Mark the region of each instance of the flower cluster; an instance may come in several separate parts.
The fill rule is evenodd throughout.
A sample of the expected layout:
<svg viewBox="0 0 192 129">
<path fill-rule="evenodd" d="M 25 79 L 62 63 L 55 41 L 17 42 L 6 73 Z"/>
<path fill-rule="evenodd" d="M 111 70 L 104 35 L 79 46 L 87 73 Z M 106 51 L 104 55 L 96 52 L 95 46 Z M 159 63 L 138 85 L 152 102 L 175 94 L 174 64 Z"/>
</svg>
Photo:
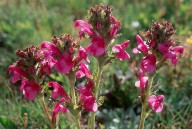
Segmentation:
<svg viewBox="0 0 192 129">
<path fill-rule="evenodd" d="M 57 116 L 60 111 L 64 113 L 69 111 L 75 117 L 79 118 L 79 114 L 81 113 L 82 109 L 84 109 L 90 112 L 96 112 L 98 109 L 97 99 L 96 91 L 98 91 L 99 84 L 102 70 L 101 66 L 108 64 L 111 60 L 116 58 L 120 60 L 127 60 L 131 57 L 125 50 L 129 44 L 129 40 L 125 41 L 124 43 L 111 46 L 115 39 L 118 35 L 117 32 L 121 27 L 119 20 L 115 18 L 112 14 L 112 8 L 109 6 L 97 5 L 89 10 L 89 15 L 86 22 L 82 20 L 77 20 L 74 25 L 74 28 L 80 28 L 79 31 L 78 38 L 80 39 L 88 37 L 91 42 L 88 46 L 84 47 L 80 45 L 77 41 L 68 34 L 63 34 L 59 37 L 54 36 L 51 42 L 45 41 L 41 43 L 40 47 L 31 46 L 23 50 L 17 50 L 18 61 L 14 65 L 9 66 L 8 71 L 13 73 L 12 82 L 15 83 L 21 80 L 21 89 L 25 97 L 29 100 L 35 100 L 38 94 L 42 94 L 46 93 L 50 94 L 50 100 L 54 102 L 54 106 L 51 108 L 53 109 L 51 117 L 48 115 L 47 117 L 50 122 L 50 126 L 56 126 Z M 68 79 L 70 84 L 70 94 L 65 91 L 64 87 L 57 82 L 51 81 L 46 82 L 45 77 L 58 72 L 69 78 Z M 100 69 L 98 76 L 93 75 L 89 69 L 90 60 L 87 55 L 94 56 L 98 61 Z M 83 87 L 82 84 L 77 84 L 76 79 L 80 77 L 83 81 L 84 85 Z M 44 111 L 47 111 L 45 103 L 43 102 Z"/>
<path fill-rule="evenodd" d="M 178 61 L 178 57 L 177 52 L 181 55 L 183 55 L 184 48 L 176 43 L 176 42 L 173 38 L 173 33 L 174 35 L 175 31 L 171 23 L 167 21 L 164 21 L 160 22 L 154 22 L 152 23 L 152 27 L 147 31 L 140 34 L 144 37 L 145 41 L 138 35 L 136 36 L 136 40 L 138 44 L 136 48 L 133 49 L 133 54 L 142 53 L 143 57 L 140 64 L 140 69 L 138 73 L 139 80 L 135 84 L 136 87 L 140 88 L 141 94 L 141 101 L 143 101 L 149 96 L 145 96 L 146 92 L 150 92 L 152 86 L 147 86 L 152 84 L 148 84 L 149 76 L 151 77 L 155 75 L 156 71 L 166 64 L 166 63 L 169 59 L 175 67 Z M 163 107 L 162 102 L 164 98 L 164 96 L 163 95 L 157 96 L 152 95 L 148 97 L 149 106 L 157 112 L 161 112 Z"/>
<path fill-rule="evenodd" d="M 91 44 L 86 47 L 85 49 L 89 55 L 97 57 L 102 56 L 104 56 L 107 52 L 107 50 L 108 46 L 114 42 L 114 38 L 117 36 L 117 32 L 121 27 L 119 20 L 112 16 L 112 9 L 110 6 L 98 5 L 94 7 L 92 7 L 89 11 L 89 15 L 87 18 L 87 22 L 86 22 L 82 20 L 77 20 L 74 25 L 75 28 L 80 28 L 78 37 L 81 39 L 83 37 L 89 37 L 91 41 Z M 122 60 L 128 60 L 130 57 L 128 53 L 124 50 L 128 45 L 129 43 L 129 39 L 127 42 L 126 40 L 123 44 L 119 45 L 115 45 L 112 50 L 117 58 L 117 59 Z"/>
</svg>

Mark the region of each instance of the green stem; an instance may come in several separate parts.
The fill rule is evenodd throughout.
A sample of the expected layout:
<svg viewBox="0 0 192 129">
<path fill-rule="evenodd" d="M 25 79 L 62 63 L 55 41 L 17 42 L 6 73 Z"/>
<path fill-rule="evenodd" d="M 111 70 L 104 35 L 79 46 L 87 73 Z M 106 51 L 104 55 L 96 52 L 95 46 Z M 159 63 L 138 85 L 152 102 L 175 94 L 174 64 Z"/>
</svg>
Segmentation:
<svg viewBox="0 0 192 129">
<path fill-rule="evenodd" d="M 75 74 L 73 74 L 69 75 L 70 90 L 72 99 L 71 102 L 72 100 L 72 104 L 75 108 L 76 107 L 76 102 L 75 87 L 75 83 L 76 81 Z M 79 119 L 79 115 L 73 114 L 75 119 L 75 124 L 76 122 L 77 129 L 81 129 L 81 127 Z M 73 109 L 75 110 L 77 109 Z"/>
<path fill-rule="evenodd" d="M 98 73 L 96 77 L 95 83 L 94 96 L 96 99 L 97 99 L 99 91 L 99 87 L 100 85 L 99 84 L 100 82 L 103 69 L 104 68 L 99 65 L 98 69 Z M 94 129 L 95 125 L 95 113 L 93 112 L 91 113 L 90 124 L 90 129 Z"/>
<path fill-rule="evenodd" d="M 153 83 L 153 79 L 155 76 L 155 74 L 152 74 L 149 78 L 149 82 L 144 92 L 144 100 L 143 99 L 142 106 L 142 110 L 140 120 L 139 129 L 143 129 L 144 127 L 145 120 L 147 116 L 146 117 L 147 113 L 147 110 L 146 112 L 148 104 L 148 99 L 150 95 L 151 88 Z M 142 96 L 143 93 L 141 93 L 141 95 L 142 97 L 143 95 Z"/>
</svg>

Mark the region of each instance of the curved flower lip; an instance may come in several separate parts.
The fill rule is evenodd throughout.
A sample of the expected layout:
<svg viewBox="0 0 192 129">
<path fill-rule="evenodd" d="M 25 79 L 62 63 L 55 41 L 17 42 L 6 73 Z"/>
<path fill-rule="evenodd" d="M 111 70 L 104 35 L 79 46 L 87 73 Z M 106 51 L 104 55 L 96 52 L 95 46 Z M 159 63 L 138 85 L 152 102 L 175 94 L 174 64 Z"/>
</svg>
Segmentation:
<svg viewBox="0 0 192 129">
<path fill-rule="evenodd" d="M 112 24 L 112 27 L 110 28 L 109 35 L 112 36 L 112 37 L 116 35 L 117 31 L 121 28 L 120 22 L 116 21 L 114 17 L 112 16 L 110 16 L 110 20 Z"/>
<path fill-rule="evenodd" d="M 55 99 L 59 98 L 60 96 L 64 97 L 65 100 L 69 102 L 70 100 L 70 98 L 67 93 L 64 89 L 59 83 L 53 81 L 49 81 L 51 82 L 48 82 L 48 85 L 49 87 L 53 87 L 53 89 L 51 97 Z"/>
<path fill-rule="evenodd" d="M 82 27 L 81 28 L 79 32 L 79 38 L 81 39 L 83 33 L 85 32 L 89 35 L 93 35 L 94 33 L 88 23 L 87 23 L 82 20 L 76 20 L 74 26 L 74 28 Z"/>
<path fill-rule="evenodd" d="M 54 54 L 58 56 L 62 56 L 60 55 L 62 54 L 55 44 L 51 43 L 47 41 L 43 41 L 45 42 L 42 42 L 40 47 L 44 54 L 46 58 L 48 58 Z"/>
<path fill-rule="evenodd" d="M 90 45 L 84 49 L 88 52 L 89 55 L 94 56 L 100 56 L 104 54 L 105 52 L 105 41 L 103 37 L 101 36 L 95 36 L 92 40 Z"/>
<path fill-rule="evenodd" d="M 148 52 L 148 46 L 147 45 L 138 34 L 136 37 L 136 38 L 138 45 L 136 48 L 134 48 L 132 52 L 135 54 L 142 52 L 147 54 Z"/>
<path fill-rule="evenodd" d="M 116 56 L 118 59 L 122 61 L 122 60 L 126 60 L 130 59 L 130 56 L 124 49 L 129 45 L 130 41 L 128 40 L 123 43 L 119 45 L 120 44 L 117 45 L 115 45 L 112 47 L 112 51 L 117 53 Z"/>
<path fill-rule="evenodd" d="M 171 48 L 172 42 L 168 43 L 170 44 L 166 44 L 160 43 L 158 46 L 158 50 L 162 53 L 163 53 L 165 60 L 170 59 L 173 65 L 176 66 L 178 59 L 177 55 L 175 54 L 178 53 L 182 56 L 183 56 L 184 51 L 184 47 L 182 46 L 178 46 Z"/>
<path fill-rule="evenodd" d="M 90 63 L 90 60 L 89 60 L 86 52 L 84 48 L 80 46 L 78 52 L 78 56 L 77 57 L 81 59 L 83 59 L 88 63 Z"/>
<path fill-rule="evenodd" d="M 79 78 L 81 78 L 85 76 L 88 78 L 90 78 L 91 74 L 88 68 L 88 66 L 87 66 L 81 61 L 79 65 L 79 69 L 76 73 L 76 77 Z"/>
<path fill-rule="evenodd" d="M 74 64 L 73 63 L 72 58 L 70 54 L 65 52 L 65 53 L 62 54 L 62 55 L 57 61 L 55 65 L 55 67 L 56 71 L 57 71 L 63 74 L 67 74 L 72 68 Z"/>
<path fill-rule="evenodd" d="M 141 64 L 141 68 L 144 72 L 149 73 L 153 73 L 151 72 L 155 71 L 156 67 L 156 59 L 155 55 L 151 54 L 148 55 L 142 59 L 140 66 Z"/>
<path fill-rule="evenodd" d="M 157 113 L 161 112 L 163 108 L 163 104 L 162 103 L 164 99 L 164 95 L 154 96 L 156 95 L 152 95 L 150 96 L 149 97 L 148 102 L 150 107 Z"/>
<path fill-rule="evenodd" d="M 143 71 L 140 69 L 137 74 L 138 74 L 139 80 L 140 81 L 135 82 L 135 86 L 141 89 L 141 92 L 144 92 L 145 86 L 147 85 L 148 81 L 148 77 L 146 77 L 143 75 Z"/>
<path fill-rule="evenodd" d="M 16 83 L 20 78 L 24 78 L 28 76 L 28 74 L 22 69 L 16 66 L 12 65 L 11 64 L 8 68 L 9 73 L 12 72 L 13 72 L 12 83 Z"/>
<path fill-rule="evenodd" d="M 63 112 L 61 113 L 65 113 L 69 110 L 67 108 L 62 105 L 58 103 L 57 103 L 54 108 L 52 114 L 52 123 L 56 123 L 56 118 L 60 110 L 61 111 Z"/>
<path fill-rule="evenodd" d="M 25 98 L 29 100 L 34 100 L 36 97 L 38 92 L 40 92 L 40 90 L 41 90 L 39 85 L 35 82 L 27 80 L 22 80 L 21 87 L 20 88 L 23 92 Z"/>
</svg>

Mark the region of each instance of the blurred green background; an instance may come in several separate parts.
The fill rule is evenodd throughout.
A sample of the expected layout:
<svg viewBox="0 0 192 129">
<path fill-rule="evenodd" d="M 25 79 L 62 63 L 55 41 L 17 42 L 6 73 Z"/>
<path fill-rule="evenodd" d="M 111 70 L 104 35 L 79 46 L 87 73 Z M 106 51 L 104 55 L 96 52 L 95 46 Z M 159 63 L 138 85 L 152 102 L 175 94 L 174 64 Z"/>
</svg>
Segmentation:
<svg viewBox="0 0 192 129">
<path fill-rule="evenodd" d="M 139 116 L 141 109 L 138 97 L 138 89 L 134 86 L 134 82 L 137 80 L 136 73 L 138 69 L 138 55 L 136 56 L 131 53 L 131 49 L 136 46 L 135 36 L 140 31 L 145 31 L 151 25 L 152 21 L 161 20 L 163 19 L 172 21 L 177 31 L 176 38 L 180 40 L 185 49 L 185 53 L 183 58 L 179 60 L 177 67 L 170 66 L 162 70 L 161 74 L 158 74 L 159 94 L 165 94 L 164 108 L 163 112 L 160 114 L 151 113 L 150 117 L 147 119 L 146 126 L 147 129 L 181 129 L 192 128 L 192 41 L 192 0 L 107 0 L 1 0 L 0 3 L 0 82 L 1 89 L 0 96 L 0 128 L 11 129 L 17 128 L 21 129 L 24 128 L 24 113 L 28 113 L 28 129 L 41 128 L 49 129 L 49 128 L 38 101 L 30 102 L 24 99 L 22 94 L 19 89 L 19 84 L 14 85 L 10 83 L 10 76 L 7 72 L 7 67 L 17 60 L 15 53 L 17 49 L 22 49 L 29 45 L 40 45 L 41 41 L 50 40 L 53 35 L 58 36 L 63 33 L 68 33 L 74 36 L 77 36 L 77 32 L 73 28 L 74 21 L 78 19 L 84 19 L 87 14 L 87 10 L 92 6 L 101 3 L 113 6 L 113 14 L 121 20 L 122 29 L 118 32 L 124 34 L 115 42 L 120 43 L 127 39 L 132 40 L 128 50 L 132 57 L 132 59 L 128 62 L 122 62 L 118 61 L 106 71 L 103 77 L 104 79 L 102 88 L 106 97 L 105 103 L 97 114 L 97 122 L 105 125 L 107 129 L 133 129 L 137 128 L 139 121 Z M 60 128 L 70 128 L 64 118 L 60 123 Z M 61 76 L 55 77 L 55 78 L 65 84 Z"/>
</svg>

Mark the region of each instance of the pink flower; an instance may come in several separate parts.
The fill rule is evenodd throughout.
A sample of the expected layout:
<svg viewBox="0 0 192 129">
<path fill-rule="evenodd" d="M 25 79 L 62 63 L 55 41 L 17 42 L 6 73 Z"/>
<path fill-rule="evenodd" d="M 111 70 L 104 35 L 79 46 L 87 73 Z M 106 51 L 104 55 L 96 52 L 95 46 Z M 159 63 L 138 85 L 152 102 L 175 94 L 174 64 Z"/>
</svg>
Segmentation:
<svg viewBox="0 0 192 129">
<path fill-rule="evenodd" d="M 87 66 L 81 61 L 79 65 L 79 69 L 76 73 L 76 77 L 79 78 L 81 78 L 85 76 L 88 78 L 90 78 L 91 73 L 90 72 L 88 68 L 88 66 Z"/>
<path fill-rule="evenodd" d="M 62 97 L 60 101 L 59 102 L 59 103 L 56 104 L 53 110 L 52 117 L 52 123 L 56 123 L 56 118 L 60 110 L 62 113 L 66 113 L 68 111 L 67 108 L 60 104 L 60 103 L 64 102 L 64 100 Z"/>
<path fill-rule="evenodd" d="M 104 54 L 105 52 L 105 42 L 103 37 L 101 36 L 95 36 L 92 40 L 90 45 L 86 48 L 85 49 L 90 55 L 95 56 L 100 56 Z"/>
<path fill-rule="evenodd" d="M 141 69 L 145 72 L 150 73 L 154 71 L 155 71 L 156 67 L 156 59 L 155 55 L 151 54 L 148 55 L 142 59 L 141 64 Z"/>
<path fill-rule="evenodd" d="M 90 96 L 86 97 L 86 98 L 83 104 L 84 109 L 91 112 L 96 112 L 98 108 L 98 106 L 96 101 L 93 96 Z"/>
<path fill-rule="evenodd" d="M 28 75 L 24 70 L 16 66 L 12 65 L 11 64 L 8 68 L 9 73 L 12 72 L 13 72 L 12 80 L 11 78 L 12 83 L 15 83 L 22 78 L 26 78 Z"/>
<path fill-rule="evenodd" d="M 148 102 L 150 107 L 157 113 L 162 111 L 163 107 L 163 104 L 162 103 L 164 99 L 164 96 L 162 95 L 157 96 L 153 95 L 149 96 Z"/>
<path fill-rule="evenodd" d="M 122 61 L 122 60 L 126 60 L 130 59 L 130 56 L 124 49 L 129 45 L 130 41 L 128 40 L 126 41 L 120 45 L 115 45 L 112 47 L 112 51 L 117 53 L 116 56 L 118 59 Z"/>
<path fill-rule="evenodd" d="M 82 36 L 85 32 L 86 33 L 89 35 L 93 35 L 94 33 L 88 23 L 87 23 L 82 20 L 77 20 L 74 25 L 75 28 L 81 27 L 81 28 L 79 32 L 79 36 L 80 40 Z"/>
<path fill-rule="evenodd" d="M 147 45 L 138 34 L 136 37 L 136 38 L 138 45 L 136 48 L 134 48 L 132 52 L 135 54 L 142 52 L 146 54 L 148 53 L 148 46 Z"/>
<path fill-rule="evenodd" d="M 165 60 L 170 59 L 173 65 L 176 66 L 178 60 L 177 53 L 180 53 L 178 54 L 183 55 L 184 49 L 184 47 L 182 46 L 171 47 L 172 43 L 171 41 L 169 44 L 162 44 L 162 43 L 158 45 L 158 50 L 162 53 L 163 53 Z"/>
<path fill-rule="evenodd" d="M 112 15 L 110 18 L 112 25 L 112 27 L 110 29 L 109 34 L 111 37 L 115 36 L 117 32 L 121 27 L 120 22 L 116 21 L 114 17 Z"/>
<path fill-rule="evenodd" d="M 58 59 L 56 65 L 55 63 L 55 67 L 56 71 L 57 71 L 63 74 L 67 74 L 72 68 L 73 67 L 73 63 L 71 55 L 68 53 L 63 53 L 61 57 Z"/>
<path fill-rule="evenodd" d="M 148 77 L 146 77 L 143 75 L 143 71 L 140 69 L 137 74 L 139 78 L 139 81 L 135 82 L 135 86 L 141 89 L 142 94 L 143 93 L 146 85 L 147 85 L 148 81 Z"/>
<path fill-rule="evenodd" d="M 41 43 L 41 50 L 42 50 L 44 54 L 46 59 L 47 59 L 51 56 L 54 55 L 61 56 L 61 53 L 55 44 L 51 43 L 47 41 L 45 41 Z"/>
<path fill-rule="evenodd" d="M 52 81 L 51 80 L 48 84 L 50 88 L 51 86 L 53 88 L 51 96 L 53 99 L 56 99 L 60 97 L 61 96 L 65 98 L 65 100 L 69 102 L 70 100 L 70 98 L 66 92 L 60 84 L 56 82 Z"/>
<path fill-rule="evenodd" d="M 94 97 L 92 92 L 91 91 L 93 87 L 93 82 L 91 81 L 89 81 L 86 86 L 81 86 L 79 87 L 80 97 L 80 104 L 81 102 L 85 110 L 87 110 L 91 112 L 93 112 L 97 111 L 98 108 L 97 103 Z"/>
<path fill-rule="evenodd" d="M 35 82 L 28 80 L 22 80 L 21 87 L 21 91 L 22 89 L 25 98 L 29 100 L 34 100 L 37 95 L 38 92 L 40 92 L 40 86 Z"/>
<path fill-rule="evenodd" d="M 90 63 L 90 60 L 89 60 L 86 52 L 84 48 L 80 46 L 79 49 L 77 58 L 83 59 L 88 63 Z"/>
</svg>

